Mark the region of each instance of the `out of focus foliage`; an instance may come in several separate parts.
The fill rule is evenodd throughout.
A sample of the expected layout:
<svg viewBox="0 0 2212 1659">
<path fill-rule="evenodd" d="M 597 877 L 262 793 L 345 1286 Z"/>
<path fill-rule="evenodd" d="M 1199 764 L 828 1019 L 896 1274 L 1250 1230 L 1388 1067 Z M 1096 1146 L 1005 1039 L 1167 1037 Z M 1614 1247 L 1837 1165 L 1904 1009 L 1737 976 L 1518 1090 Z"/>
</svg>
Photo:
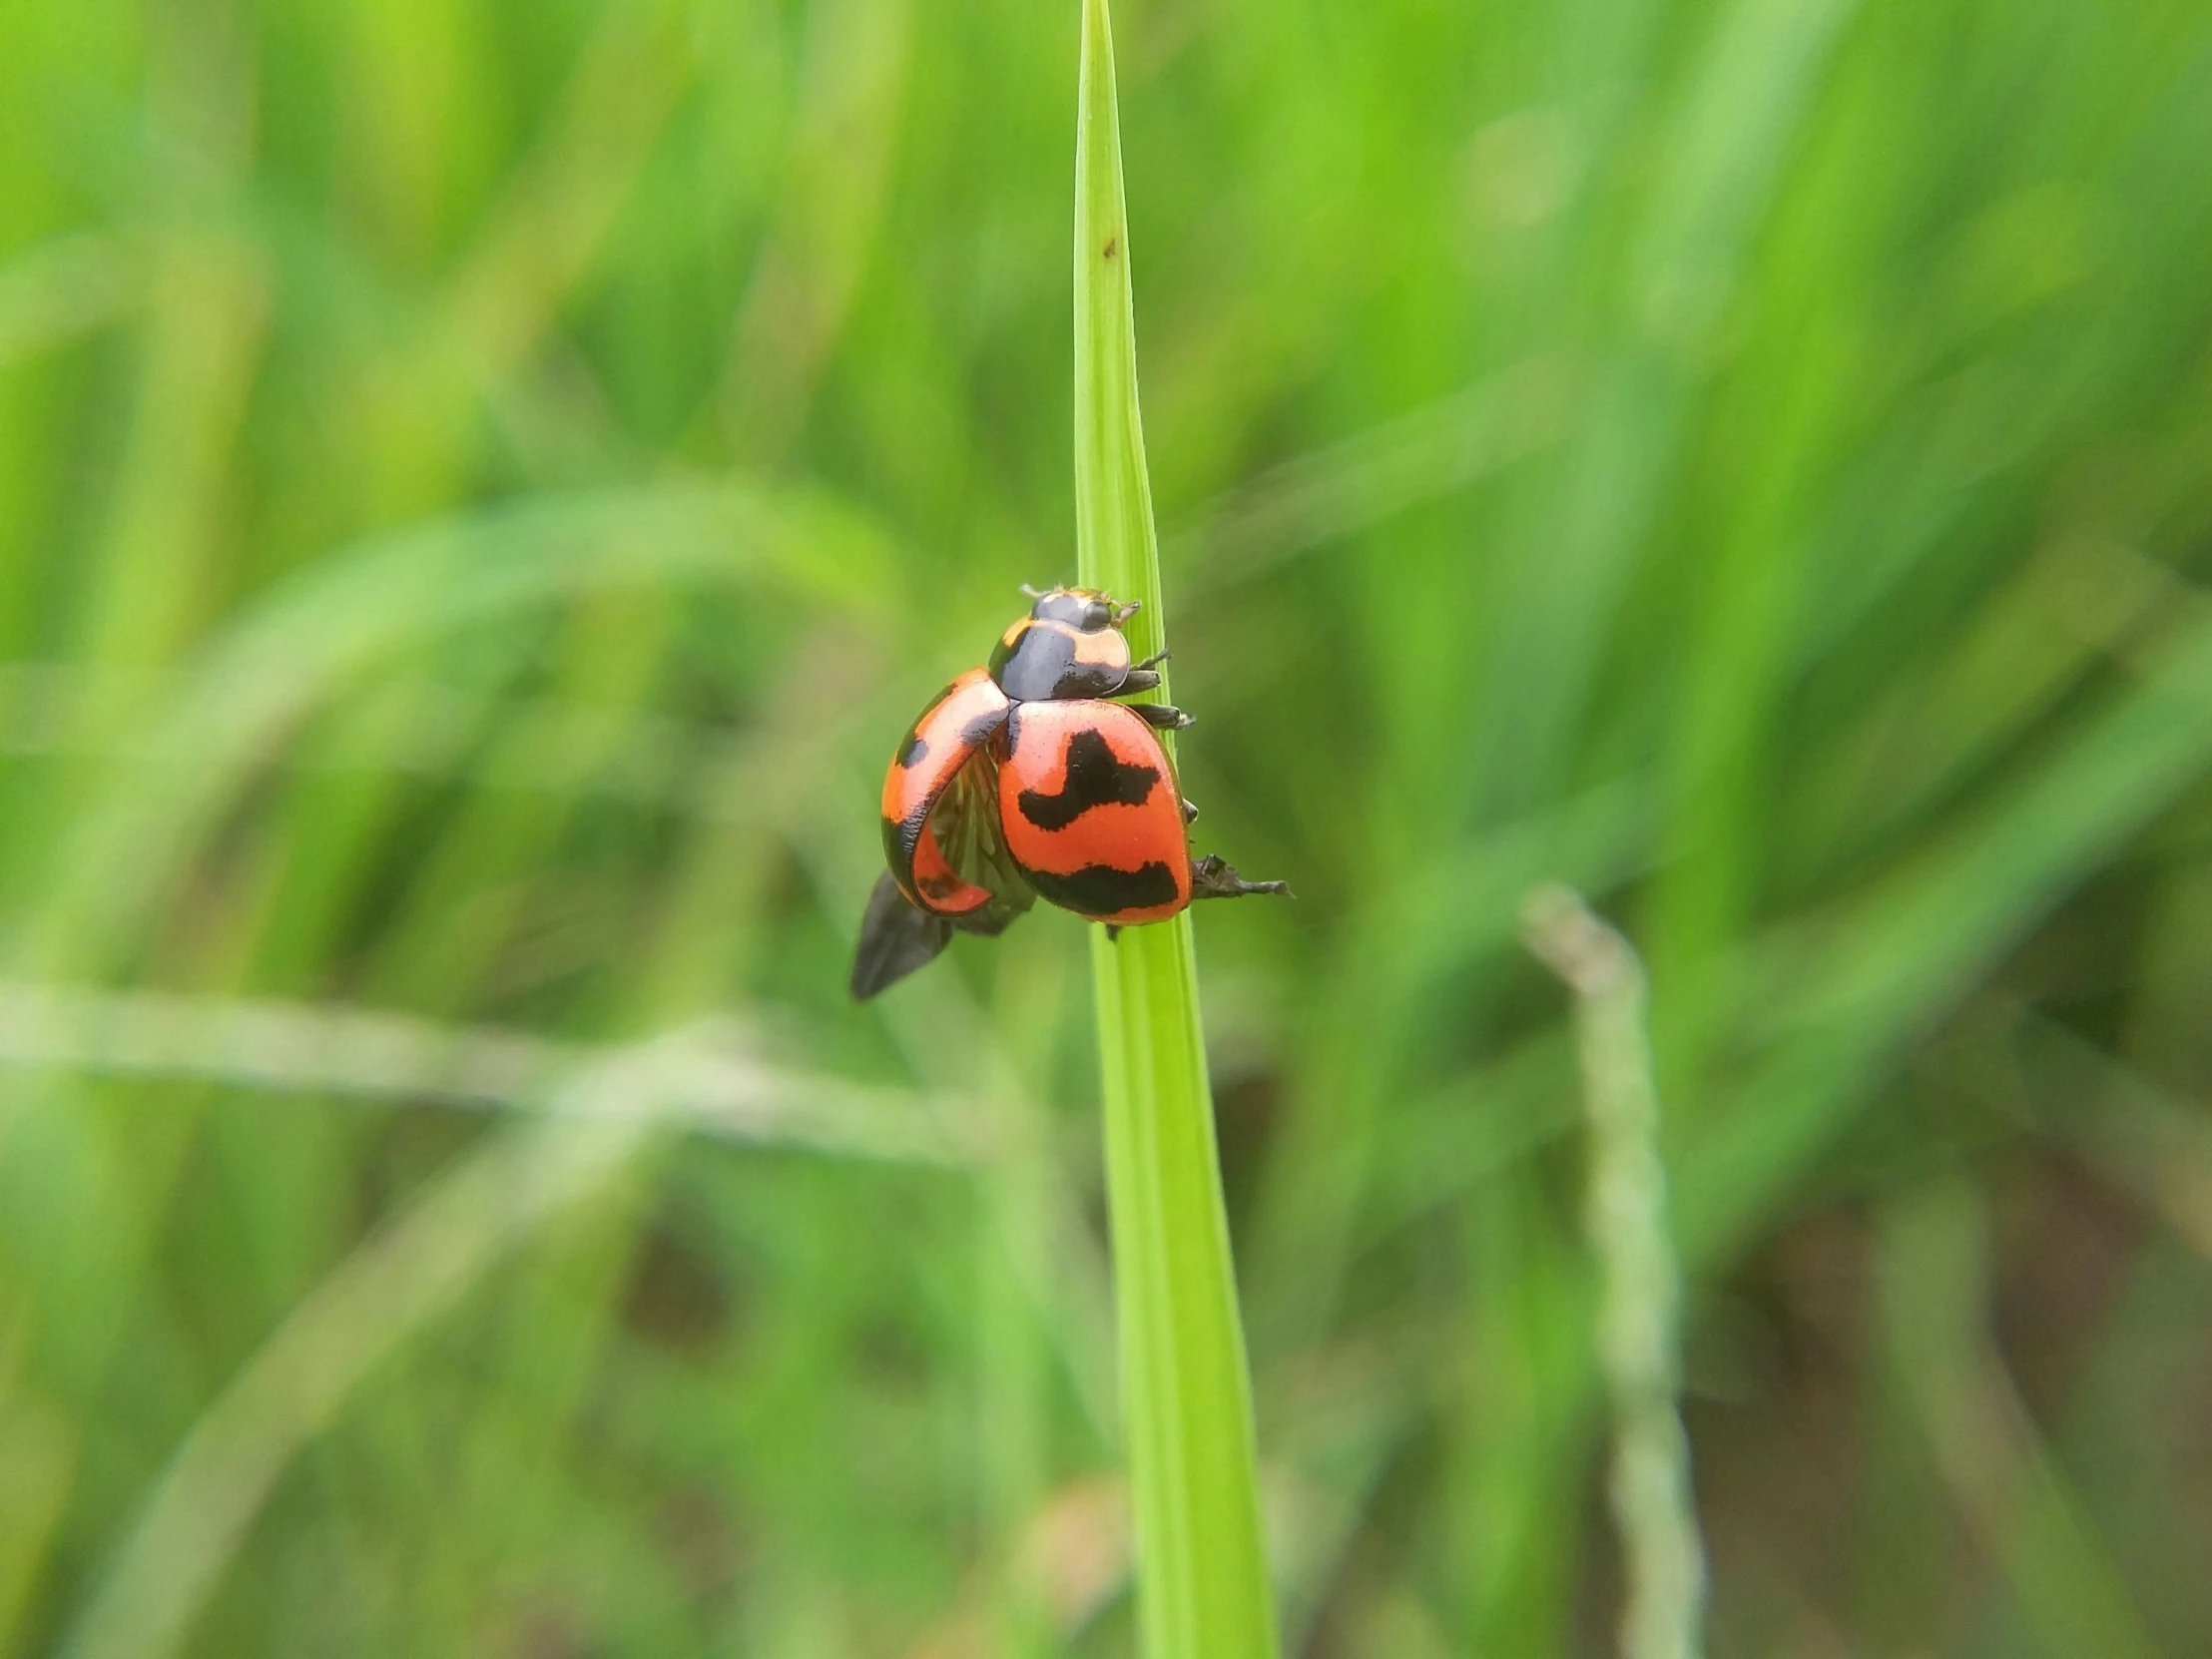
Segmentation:
<svg viewBox="0 0 2212 1659">
<path fill-rule="evenodd" d="M 841 982 L 873 852 L 876 770 L 915 709 L 1013 614 L 1016 584 L 1070 574 L 1068 260 L 1076 8 L 1006 0 L 15 2 L 0 22 L 0 1648 L 32 1655 L 904 1656 L 1129 1651 L 1080 929 L 1043 912 L 858 1011 Z M 1601 1507 L 1573 1084 L 1557 994 L 1513 943 L 1514 905 L 1542 877 L 1577 882 L 1645 952 L 1692 1299 L 1689 1421 L 1715 1575 L 1713 1653 L 2192 1655 L 2212 1636 L 2212 13 L 2169 0 L 1577 0 L 1555 5 L 1130 0 L 1118 18 L 1140 348 L 1200 844 L 1298 886 L 1296 906 L 1218 906 L 1198 926 L 1288 1639 L 1310 1656 L 1598 1652 L 1615 1592 Z"/>
</svg>

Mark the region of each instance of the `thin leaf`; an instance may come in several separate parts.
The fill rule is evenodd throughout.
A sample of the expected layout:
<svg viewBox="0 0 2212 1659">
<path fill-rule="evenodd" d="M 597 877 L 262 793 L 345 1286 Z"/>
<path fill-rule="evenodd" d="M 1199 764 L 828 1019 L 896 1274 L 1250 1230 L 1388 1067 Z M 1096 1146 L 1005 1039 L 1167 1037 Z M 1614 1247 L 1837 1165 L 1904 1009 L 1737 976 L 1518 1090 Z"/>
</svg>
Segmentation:
<svg viewBox="0 0 2212 1659">
<path fill-rule="evenodd" d="M 1109 937 L 1092 929 L 1128 1456 L 1136 1522 L 1142 1643 L 1149 1659 L 1245 1659 L 1277 1652 L 1276 1626 L 1261 1538 L 1247 1368 L 1222 1195 L 1198 1002 L 1192 929 L 1187 914 Z M 1083 583 L 1144 603 L 1129 632 L 1140 657 L 1164 647 L 1161 582 L 1137 398 L 1132 299 L 1109 22 L 1105 0 L 1086 0 L 1083 29 L 1075 212 L 1075 437 L 1078 567 Z"/>
</svg>

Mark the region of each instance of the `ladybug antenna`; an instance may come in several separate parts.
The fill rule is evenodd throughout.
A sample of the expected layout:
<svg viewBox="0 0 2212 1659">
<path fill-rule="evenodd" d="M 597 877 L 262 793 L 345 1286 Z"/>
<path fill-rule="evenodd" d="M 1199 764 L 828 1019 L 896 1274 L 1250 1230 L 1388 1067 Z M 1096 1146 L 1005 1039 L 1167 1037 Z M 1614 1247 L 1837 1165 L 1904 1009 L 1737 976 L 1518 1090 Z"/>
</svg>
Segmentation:
<svg viewBox="0 0 2212 1659">
<path fill-rule="evenodd" d="M 1032 599 L 1042 598 L 1042 594 L 1025 582 L 1019 585 L 1019 590 L 1023 595 Z"/>
<path fill-rule="evenodd" d="M 1142 600 L 1129 602 L 1116 608 L 1112 618 L 1114 624 L 1118 626 L 1124 623 L 1142 608 Z"/>
</svg>

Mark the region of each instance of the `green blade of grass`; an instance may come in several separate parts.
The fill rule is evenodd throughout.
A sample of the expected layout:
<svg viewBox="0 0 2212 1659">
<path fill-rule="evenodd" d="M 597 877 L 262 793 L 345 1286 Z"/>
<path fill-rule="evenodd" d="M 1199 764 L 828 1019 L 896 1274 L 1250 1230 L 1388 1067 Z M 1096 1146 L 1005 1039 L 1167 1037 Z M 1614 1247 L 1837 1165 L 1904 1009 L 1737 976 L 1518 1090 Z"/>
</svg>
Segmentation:
<svg viewBox="0 0 2212 1659">
<path fill-rule="evenodd" d="M 1148 1659 L 1257 1659 L 1277 1653 L 1275 1618 L 1260 1530 L 1249 1384 L 1221 1186 L 1197 995 L 1193 936 L 1187 912 L 1168 922 L 1127 929 L 1114 941 L 1098 926 L 1092 936 L 1127 1445 L 1137 1538 L 1140 1623 Z M 1144 605 L 1129 629 L 1139 657 L 1164 647 L 1160 573 L 1137 401 L 1132 296 L 1107 0 L 1086 0 L 1083 16 L 1075 211 L 1075 476 L 1079 580 Z"/>
</svg>

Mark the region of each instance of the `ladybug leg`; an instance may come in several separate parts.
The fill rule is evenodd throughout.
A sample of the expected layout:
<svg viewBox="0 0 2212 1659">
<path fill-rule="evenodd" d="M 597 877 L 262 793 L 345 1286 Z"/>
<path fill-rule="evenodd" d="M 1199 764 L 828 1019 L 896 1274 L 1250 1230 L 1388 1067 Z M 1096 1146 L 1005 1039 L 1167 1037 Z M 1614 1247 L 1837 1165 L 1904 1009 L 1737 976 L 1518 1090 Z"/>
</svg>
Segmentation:
<svg viewBox="0 0 2212 1659">
<path fill-rule="evenodd" d="M 1129 710 L 1151 726 L 1163 730 L 1181 730 L 1194 724 L 1194 718 L 1184 711 L 1171 705 L 1131 705 Z"/>
<path fill-rule="evenodd" d="M 1196 822 L 1199 816 L 1199 809 L 1196 804 L 1184 798 L 1180 804 L 1184 823 L 1188 825 Z"/>
<path fill-rule="evenodd" d="M 1153 655 L 1122 670 L 1122 683 L 1106 693 L 1106 697 L 1123 697 L 1146 690 L 1159 690 L 1159 665 L 1169 661 L 1167 651 L 1155 651 Z"/>
<path fill-rule="evenodd" d="M 1232 865 L 1218 855 L 1208 854 L 1193 861 L 1191 873 L 1192 899 L 1242 896 L 1252 894 L 1276 894 L 1291 896 L 1288 883 L 1282 880 L 1255 882 L 1245 881 Z"/>
<path fill-rule="evenodd" d="M 1163 650 L 1133 665 L 1126 671 L 1120 687 L 1109 695 L 1117 697 L 1157 689 L 1160 683 L 1160 676 L 1156 671 L 1156 666 L 1169 658 L 1169 651 Z"/>
</svg>

